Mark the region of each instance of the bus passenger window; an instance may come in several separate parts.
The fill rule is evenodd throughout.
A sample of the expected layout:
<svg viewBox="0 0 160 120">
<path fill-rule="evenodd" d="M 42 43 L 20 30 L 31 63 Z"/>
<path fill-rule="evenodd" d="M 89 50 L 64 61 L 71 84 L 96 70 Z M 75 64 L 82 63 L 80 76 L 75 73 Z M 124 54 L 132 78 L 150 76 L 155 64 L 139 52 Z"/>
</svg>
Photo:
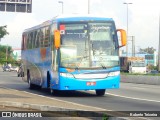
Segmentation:
<svg viewBox="0 0 160 120">
<path fill-rule="evenodd" d="M 43 47 L 44 36 L 45 36 L 44 32 L 44 28 L 42 28 L 40 32 L 40 46 Z"/>
<path fill-rule="evenodd" d="M 29 33 L 28 36 L 27 44 L 27 48 L 30 49 L 32 48 L 32 42 L 31 33 Z"/>
<path fill-rule="evenodd" d="M 49 35 L 50 31 L 48 26 L 47 28 L 46 26 L 45 33 L 44 46 L 44 47 L 48 47 L 49 45 Z"/>
<path fill-rule="evenodd" d="M 32 44 L 33 42 L 33 48 L 36 48 L 36 44 L 35 43 L 36 39 L 37 31 L 34 31 L 33 34 L 32 42 L 33 40 Z"/>
<path fill-rule="evenodd" d="M 40 31 L 38 29 L 37 34 L 35 40 L 35 48 L 38 48 L 39 46 L 40 35 Z"/>
</svg>

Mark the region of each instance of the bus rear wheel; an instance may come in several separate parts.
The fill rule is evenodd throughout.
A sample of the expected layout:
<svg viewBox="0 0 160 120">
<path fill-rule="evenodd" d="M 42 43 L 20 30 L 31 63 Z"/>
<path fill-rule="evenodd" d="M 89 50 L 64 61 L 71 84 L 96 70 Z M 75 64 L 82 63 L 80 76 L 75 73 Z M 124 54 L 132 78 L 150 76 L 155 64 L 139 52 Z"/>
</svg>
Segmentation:
<svg viewBox="0 0 160 120">
<path fill-rule="evenodd" d="M 30 74 L 28 74 L 27 79 L 28 79 L 28 83 L 29 89 L 35 89 L 35 85 L 31 83 L 31 81 Z"/>
<path fill-rule="evenodd" d="M 100 90 L 96 90 L 96 95 L 99 96 L 103 96 L 105 93 L 105 89 L 98 89 Z"/>
</svg>

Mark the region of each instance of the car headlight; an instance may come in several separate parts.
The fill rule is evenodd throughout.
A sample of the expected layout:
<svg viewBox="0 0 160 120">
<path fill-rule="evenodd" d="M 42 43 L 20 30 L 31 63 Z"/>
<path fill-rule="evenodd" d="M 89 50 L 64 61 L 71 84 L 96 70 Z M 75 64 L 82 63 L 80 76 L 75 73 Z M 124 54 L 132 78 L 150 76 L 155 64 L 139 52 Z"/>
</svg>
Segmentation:
<svg viewBox="0 0 160 120">
<path fill-rule="evenodd" d="M 108 73 L 108 76 L 111 77 L 120 75 L 120 71 L 115 71 L 117 72 L 112 72 Z"/>
<path fill-rule="evenodd" d="M 60 76 L 64 77 L 73 78 L 73 75 L 69 73 L 60 73 Z"/>
</svg>

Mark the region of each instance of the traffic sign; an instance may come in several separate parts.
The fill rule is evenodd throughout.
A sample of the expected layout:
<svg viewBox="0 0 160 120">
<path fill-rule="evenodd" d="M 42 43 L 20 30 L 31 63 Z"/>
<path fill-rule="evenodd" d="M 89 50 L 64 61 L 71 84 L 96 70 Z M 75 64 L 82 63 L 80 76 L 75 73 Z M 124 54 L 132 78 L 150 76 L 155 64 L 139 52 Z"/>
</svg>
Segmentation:
<svg viewBox="0 0 160 120">
<path fill-rule="evenodd" d="M 0 11 L 13 12 L 22 12 L 31 13 L 32 11 L 32 0 L 0 0 Z"/>
</svg>

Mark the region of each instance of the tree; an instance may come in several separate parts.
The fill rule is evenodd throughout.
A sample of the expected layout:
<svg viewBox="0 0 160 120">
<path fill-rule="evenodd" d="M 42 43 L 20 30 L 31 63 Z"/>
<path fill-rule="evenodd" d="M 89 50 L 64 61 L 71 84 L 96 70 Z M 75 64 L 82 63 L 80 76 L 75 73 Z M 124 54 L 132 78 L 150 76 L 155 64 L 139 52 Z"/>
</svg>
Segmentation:
<svg viewBox="0 0 160 120">
<path fill-rule="evenodd" d="M 155 53 L 153 52 L 157 50 L 152 47 L 147 47 L 149 48 L 143 48 L 145 49 L 140 48 L 139 51 L 140 52 L 145 52 L 151 54 Z"/>
<path fill-rule="evenodd" d="M 5 35 L 9 34 L 6 29 L 7 28 L 6 24 L 5 26 L 0 26 L 0 41 L 2 37 L 3 38 Z"/>
<path fill-rule="evenodd" d="M 14 52 L 13 51 L 11 46 L 8 46 L 0 45 L 0 64 L 2 64 L 6 62 L 12 63 L 13 61 L 14 63 L 14 60 L 12 56 L 10 55 Z M 6 58 L 7 58 L 7 59 L 6 60 Z"/>
</svg>

